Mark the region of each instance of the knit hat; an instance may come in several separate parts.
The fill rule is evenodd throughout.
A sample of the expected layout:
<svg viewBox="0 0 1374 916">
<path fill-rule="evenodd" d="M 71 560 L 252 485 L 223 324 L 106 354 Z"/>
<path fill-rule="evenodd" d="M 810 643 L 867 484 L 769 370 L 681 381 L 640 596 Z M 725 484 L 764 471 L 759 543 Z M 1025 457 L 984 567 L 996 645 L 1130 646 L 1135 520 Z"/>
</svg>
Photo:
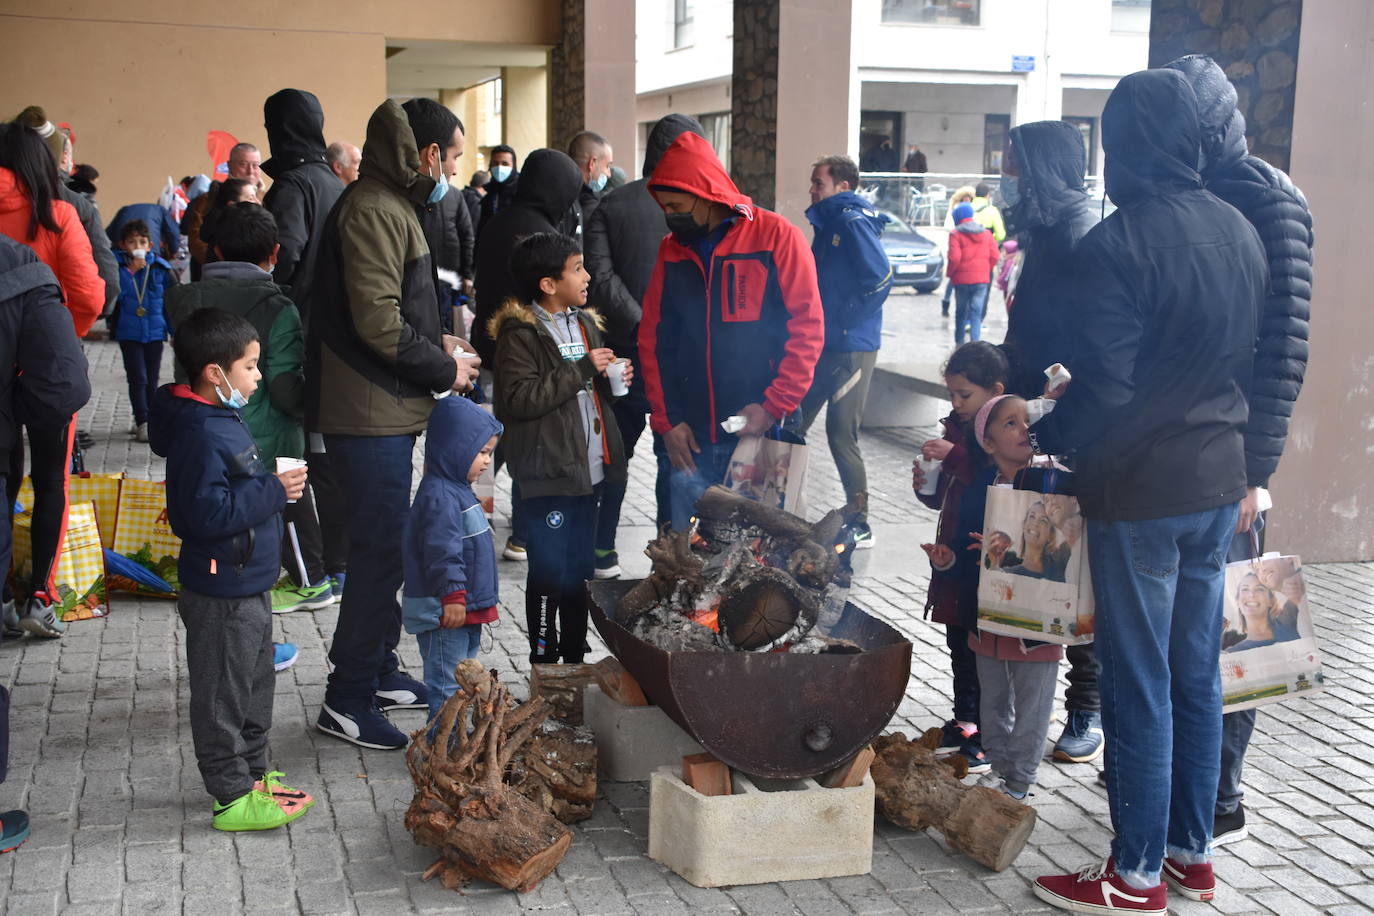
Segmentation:
<svg viewBox="0 0 1374 916">
<path fill-rule="evenodd" d="M 61 161 L 66 139 L 62 131 L 49 120 L 44 110 L 38 106 L 28 106 L 14 120 L 19 123 L 36 131 L 48 147 L 54 161 L 55 166 Z"/>
<path fill-rule="evenodd" d="M 953 221 L 957 224 L 974 217 L 975 212 L 973 208 L 969 203 L 965 202 L 956 206 L 953 211 Z"/>
<path fill-rule="evenodd" d="M 975 441 L 986 450 L 984 442 L 986 426 L 992 411 L 999 402 L 1014 395 L 1004 395 L 996 396 L 988 400 L 977 412 L 974 423 Z"/>
</svg>

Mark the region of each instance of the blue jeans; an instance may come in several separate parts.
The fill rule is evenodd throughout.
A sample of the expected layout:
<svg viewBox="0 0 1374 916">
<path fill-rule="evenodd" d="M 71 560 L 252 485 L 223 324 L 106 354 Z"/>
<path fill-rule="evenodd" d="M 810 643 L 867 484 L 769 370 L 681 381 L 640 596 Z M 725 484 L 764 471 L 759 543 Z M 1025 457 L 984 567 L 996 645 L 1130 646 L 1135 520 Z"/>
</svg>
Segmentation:
<svg viewBox="0 0 1374 916">
<path fill-rule="evenodd" d="M 723 483 L 728 467 L 738 441 L 732 438 L 728 442 L 700 443 L 702 451 L 695 455 L 696 472 L 692 473 L 673 467 L 670 472 L 669 487 L 673 531 L 681 531 L 686 529 L 695 513 L 695 503 L 710 485 Z"/>
<path fill-rule="evenodd" d="M 401 629 L 401 610 L 397 595 L 403 583 L 402 538 L 409 510 L 412 473 L 411 459 L 416 437 L 412 435 L 374 437 L 326 434 L 324 439 L 332 468 L 349 500 L 347 580 L 329 656 L 334 668 L 329 677 L 326 698 L 365 700 L 374 695 L 379 679 L 397 670 L 399 664 L 395 652 Z"/>
<path fill-rule="evenodd" d="M 962 344 L 964 340 L 965 325 L 969 325 L 969 339 L 974 341 L 981 340 L 981 327 L 990 286 L 989 282 L 978 284 L 962 284 L 954 286 L 956 304 L 955 317 L 955 344 Z"/>
<path fill-rule="evenodd" d="M 1101 667 L 1100 685 L 1109 807 L 1116 836 L 1111 848 L 1117 870 L 1141 886 L 1156 886 L 1165 853 L 1188 865 L 1207 860 L 1219 775 L 1221 728 L 1220 646 L 1226 555 L 1238 514 L 1236 503 L 1187 515 L 1140 521 L 1088 521 L 1088 548 L 1096 600 L 1096 648 Z"/>
<path fill-rule="evenodd" d="M 423 674 L 429 697 L 429 716 L 432 720 L 446 701 L 458 688 L 454 674 L 456 666 L 463 660 L 477 657 L 481 639 L 481 624 L 470 624 L 454 629 L 437 628 L 420 633 L 416 637 L 423 663 Z"/>
</svg>

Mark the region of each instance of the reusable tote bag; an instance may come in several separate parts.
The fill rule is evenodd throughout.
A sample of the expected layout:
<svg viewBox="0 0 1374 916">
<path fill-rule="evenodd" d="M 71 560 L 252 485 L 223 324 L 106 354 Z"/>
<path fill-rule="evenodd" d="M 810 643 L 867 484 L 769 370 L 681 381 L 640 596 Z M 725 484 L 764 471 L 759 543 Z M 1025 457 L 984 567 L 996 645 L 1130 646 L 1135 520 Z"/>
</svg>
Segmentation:
<svg viewBox="0 0 1374 916">
<path fill-rule="evenodd" d="M 775 427 L 763 436 L 742 436 L 732 455 L 724 484 L 738 494 L 803 518 L 806 514 L 805 486 L 807 477 L 808 449 L 803 439 L 793 432 Z"/>
<path fill-rule="evenodd" d="M 1314 635 L 1300 557 L 1270 553 L 1256 559 L 1234 562 L 1227 565 L 1221 660 L 1223 712 L 1233 712 L 1316 692 L 1324 688 L 1324 677 L 1318 648 Z"/>
<path fill-rule="evenodd" d="M 65 622 L 104 616 L 108 613 L 106 590 L 106 571 L 94 503 L 72 503 L 68 505 L 67 525 L 61 549 L 54 567 L 55 592 L 52 596 L 58 617 Z M 14 517 L 12 567 L 15 582 L 27 587 L 33 572 L 32 547 L 32 500 L 26 503 L 20 498 L 25 510 Z"/>
<path fill-rule="evenodd" d="M 120 490 L 110 581 L 110 589 L 162 597 L 175 597 L 179 587 L 177 564 L 181 543 L 171 530 L 167 515 L 165 483 L 130 479 L 125 479 Z"/>
<path fill-rule="evenodd" d="M 102 546 L 107 549 L 113 549 L 116 526 L 120 488 L 123 477 L 123 473 L 82 473 L 71 475 L 68 482 L 69 501 L 73 503 L 82 502 L 93 502 Z"/>
<path fill-rule="evenodd" d="M 1051 468 L 1032 468 L 1018 476 L 1018 486 L 1032 486 L 1036 489 L 1015 489 L 1005 486 L 989 486 L 984 521 L 978 596 L 978 629 L 999 635 L 1069 645 L 1092 643 L 1094 603 L 1086 546 L 1086 528 L 1071 488 L 1071 475 Z"/>
</svg>

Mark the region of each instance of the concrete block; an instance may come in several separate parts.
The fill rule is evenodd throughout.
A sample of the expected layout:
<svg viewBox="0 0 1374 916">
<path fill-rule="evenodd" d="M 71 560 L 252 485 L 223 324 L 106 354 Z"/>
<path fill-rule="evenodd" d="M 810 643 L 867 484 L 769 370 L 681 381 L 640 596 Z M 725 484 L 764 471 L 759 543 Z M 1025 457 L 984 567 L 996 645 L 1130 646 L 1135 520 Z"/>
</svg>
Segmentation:
<svg viewBox="0 0 1374 916">
<path fill-rule="evenodd" d="M 625 706 L 606 696 L 596 684 L 586 686 L 583 701 L 584 723 L 592 728 L 596 738 L 598 769 L 607 779 L 624 782 L 646 781 L 658 767 L 667 766 L 680 771 L 683 756 L 702 752 L 703 748 L 656 706 Z"/>
<path fill-rule="evenodd" d="M 868 874 L 872 866 L 874 811 L 874 784 L 868 776 L 860 786 L 826 790 L 813 779 L 769 780 L 734 772 L 734 795 L 705 797 L 681 781 L 677 767 L 664 766 L 652 774 L 650 792 L 649 856 L 700 888 Z"/>
</svg>

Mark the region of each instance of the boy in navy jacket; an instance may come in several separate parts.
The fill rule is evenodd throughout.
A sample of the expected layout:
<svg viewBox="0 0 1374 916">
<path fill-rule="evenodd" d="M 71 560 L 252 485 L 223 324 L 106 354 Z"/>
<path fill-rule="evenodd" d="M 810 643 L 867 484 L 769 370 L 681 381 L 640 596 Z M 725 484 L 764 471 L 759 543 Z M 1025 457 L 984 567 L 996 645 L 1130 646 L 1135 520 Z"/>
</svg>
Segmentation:
<svg viewBox="0 0 1374 916">
<path fill-rule="evenodd" d="M 162 386 L 155 395 L 150 424 L 152 450 L 167 458 L 167 507 L 171 527 L 183 543 L 177 567 L 181 588 L 177 609 L 186 627 L 192 737 L 202 778 L 215 801 L 213 827 L 225 831 L 264 830 L 280 826 L 303 815 L 314 799 L 277 781 L 282 774 L 268 771 L 268 739 L 273 705 L 274 679 L 271 606 L 268 593 L 279 573 L 281 514 L 288 499 L 300 498 L 306 481 L 304 468 L 273 475 L 264 468 L 252 437 L 239 412 L 262 378 L 256 366 L 260 350 L 255 329 L 243 319 L 217 308 L 198 311 L 180 325 L 173 343 L 175 354 L 191 383 Z"/>
<path fill-rule="evenodd" d="M 425 471 L 406 522 L 403 545 L 404 584 L 402 608 L 404 629 L 416 636 L 422 657 L 431 719 L 458 687 L 453 673 L 459 661 L 475 657 L 480 646 L 481 625 L 497 618 L 498 578 L 494 541 L 486 515 L 471 486 L 489 465 L 503 424 L 470 400 L 450 396 L 436 403 L 427 427 Z"/>
</svg>

